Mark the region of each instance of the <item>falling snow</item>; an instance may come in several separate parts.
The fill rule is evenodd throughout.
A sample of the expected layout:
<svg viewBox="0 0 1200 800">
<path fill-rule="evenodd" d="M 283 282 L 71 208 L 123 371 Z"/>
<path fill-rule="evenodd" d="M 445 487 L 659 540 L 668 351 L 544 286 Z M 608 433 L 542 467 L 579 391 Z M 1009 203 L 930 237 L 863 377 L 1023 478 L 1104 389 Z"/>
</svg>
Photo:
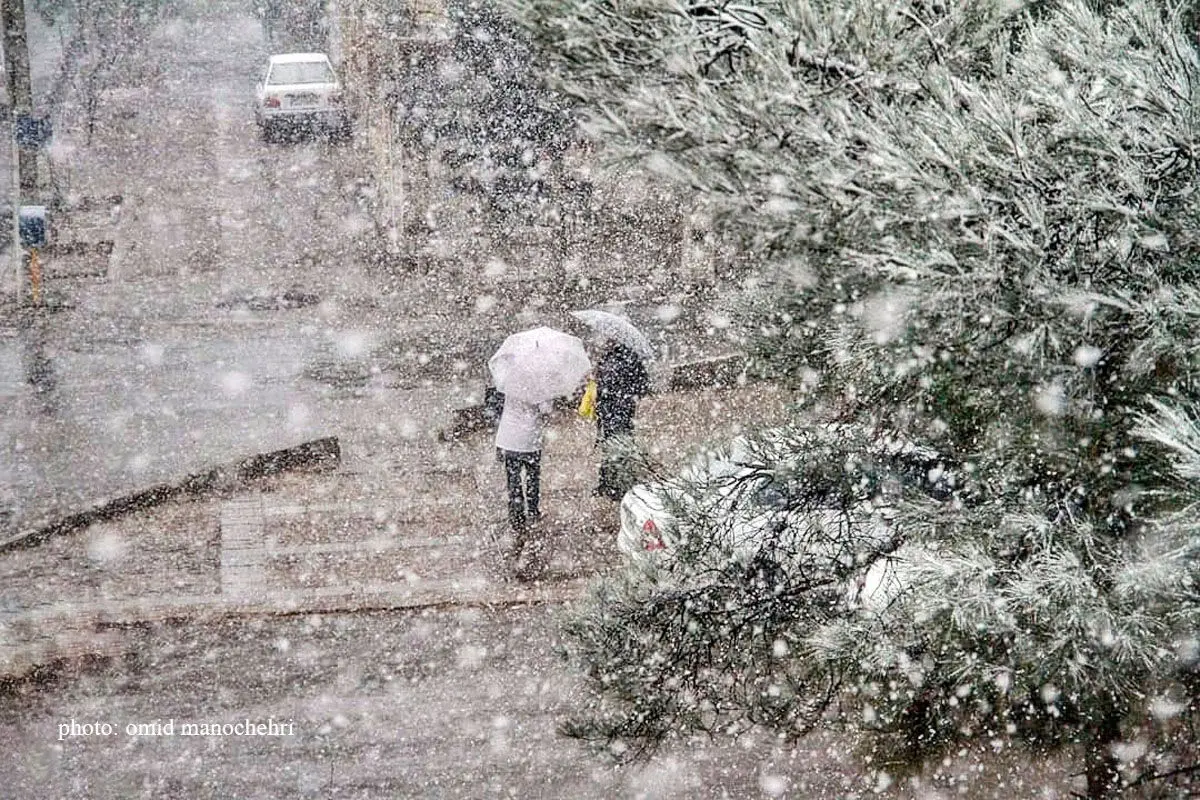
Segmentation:
<svg viewBox="0 0 1200 800">
<path fill-rule="evenodd" d="M 1197 14 L 1161 2 L 961 3 L 652 3 L 110 0 L 23 3 L 27 64 L 15 28 L 4 37 L 13 146 L 0 149 L 10 188 L 0 258 L 0 743 L 8 755 L 3 791 L 14 797 L 504 797 L 559 798 L 1168 797 L 1195 793 L 1199 605 L 1195 477 L 1200 474 L 1196 263 Z M 267 63 L 322 72 L 277 85 Z M 48 209 L 48 240 L 32 241 L 36 206 Z M 513 357 L 510 336 L 549 330 Z"/>
</svg>

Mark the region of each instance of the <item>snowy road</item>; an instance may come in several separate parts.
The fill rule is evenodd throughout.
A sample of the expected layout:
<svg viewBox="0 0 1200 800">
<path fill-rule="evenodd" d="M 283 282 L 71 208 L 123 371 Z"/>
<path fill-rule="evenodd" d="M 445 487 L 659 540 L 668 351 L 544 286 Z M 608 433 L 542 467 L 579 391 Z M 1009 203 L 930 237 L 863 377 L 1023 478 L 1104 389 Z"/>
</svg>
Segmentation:
<svg viewBox="0 0 1200 800">
<path fill-rule="evenodd" d="M 501 320 L 479 321 L 460 311 L 462 290 L 453 277 L 397 276 L 372 272 L 358 256 L 357 243 L 371 223 L 357 196 L 363 172 L 356 148 L 318 140 L 270 146 L 258 140 L 250 107 L 251 88 L 266 51 L 259 26 L 251 17 L 237 15 L 167 23 L 155 37 L 143 86 L 113 90 L 90 146 L 79 124 L 62 129 L 54 149 L 58 172 L 69 184 L 68 202 L 78 205 L 118 195 L 125 199 L 105 225 L 103 215 L 66 214 L 57 233 L 61 240 L 109 238 L 116 243 L 108 260 L 46 259 L 47 295 L 72 307 L 37 319 L 7 316 L 0 326 L 0 442 L 5 458 L 0 477 L 0 505 L 9 508 L 9 528 L 257 452 L 285 447 L 320 435 L 340 435 L 352 460 L 362 433 L 432 432 L 450 409 L 481 389 L 480 364 L 458 381 L 446 371 L 447 354 L 480 352 Z"/>
<path fill-rule="evenodd" d="M 515 797 L 554 799 L 772 797 L 789 784 L 780 776 L 795 771 L 797 796 L 845 797 L 856 776 L 836 759 L 815 752 L 827 743 L 814 736 L 804 749 L 791 750 L 752 735 L 738 748 L 697 743 L 670 748 L 650 764 L 619 769 L 602 757 L 588 758 L 578 743 L 557 736 L 554 723 L 571 712 L 575 686 L 556 662 L 557 626 L 542 607 L 497 612 L 481 610 L 288 617 L 267 623 L 232 621 L 205 629 L 165 626 L 137 633 L 138 653 L 119 668 L 120 678 L 46 676 L 45 687 L 0 710 L 0 746 L 20 754 L 6 774 L 5 797 L 474 798 Z M 233 724 L 290 722 L 286 736 L 181 735 L 183 723 Z M 72 719 L 79 725 L 109 725 L 110 735 L 70 735 Z M 154 722 L 164 726 L 174 719 L 173 735 L 152 735 Z M 823 761 L 821 773 L 808 774 L 795 764 Z"/>
</svg>

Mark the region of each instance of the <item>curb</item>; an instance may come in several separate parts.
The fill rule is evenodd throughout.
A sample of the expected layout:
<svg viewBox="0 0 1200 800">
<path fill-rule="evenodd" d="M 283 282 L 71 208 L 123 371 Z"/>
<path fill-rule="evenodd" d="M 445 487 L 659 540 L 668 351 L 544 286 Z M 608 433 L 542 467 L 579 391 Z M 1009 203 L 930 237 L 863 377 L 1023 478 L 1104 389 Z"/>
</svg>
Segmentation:
<svg viewBox="0 0 1200 800">
<path fill-rule="evenodd" d="M 573 579 L 565 581 L 514 586 L 489 586 L 479 590 L 461 592 L 457 597 L 437 594 L 411 595 L 398 590 L 359 590 L 348 588 L 333 592 L 268 592 L 251 599 L 212 595 L 96 604 L 84 610 L 63 609 L 16 622 L 23 627 L 36 626 L 42 633 L 36 640 L 0 647 L 0 689 L 56 666 L 84 658 L 119 658 L 134 647 L 127 635 L 130 630 L 159 624 L 212 624 L 226 620 L 243 620 L 331 614 L 376 613 L 416 613 L 470 608 L 484 610 L 506 608 L 565 605 L 582 599 L 589 585 L 589 579 Z"/>
<path fill-rule="evenodd" d="M 294 470 L 327 470 L 335 468 L 340 463 L 341 453 L 338 437 L 325 437 L 280 450 L 255 455 L 184 477 L 176 482 L 160 484 L 98 503 L 88 509 L 37 525 L 30 530 L 0 540 L 0 553 L 20 548 L 36 546 L 55 536 L 72 532 L 101 521 L 106 521 L 136 511 L 156 506 L 176 497 L 205 495 L 239 487 L 252 480 Z"/>
</svg>

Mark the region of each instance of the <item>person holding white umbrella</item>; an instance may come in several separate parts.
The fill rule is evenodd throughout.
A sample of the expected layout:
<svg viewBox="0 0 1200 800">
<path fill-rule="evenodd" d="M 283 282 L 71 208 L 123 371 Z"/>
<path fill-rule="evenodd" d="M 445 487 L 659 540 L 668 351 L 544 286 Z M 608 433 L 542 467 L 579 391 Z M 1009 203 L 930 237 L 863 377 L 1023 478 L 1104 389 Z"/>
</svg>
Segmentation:
<svg viewBox="0 0 1200 800">
<path fill-rule="evenodd" d="M 523 545 L 530 526 L 540 521 L 540 474 L 542 442 L 549 415 L 553 407 L 552 401 L 533 403 L 506 395 L 496 435 L 496 445 L 505 470 L 508 495 L 508 519 L 515 538 L 518 552 Z"/>
<path fill-rule="evenodd" d="M 542 441 L 554 398 L 573 395 L 591 370 L 591 364 L 580 338 L 547 327 L 541 327 L 510 335 L 487 363 L 497 389 L 505 395 L 496 437 L 496 446 L 505 467 L 508 495 L 508 519 L 514 535 L 516 555 L 524 547 L 530 525 L 540 521 L 540 476 Z"/>
</svg>

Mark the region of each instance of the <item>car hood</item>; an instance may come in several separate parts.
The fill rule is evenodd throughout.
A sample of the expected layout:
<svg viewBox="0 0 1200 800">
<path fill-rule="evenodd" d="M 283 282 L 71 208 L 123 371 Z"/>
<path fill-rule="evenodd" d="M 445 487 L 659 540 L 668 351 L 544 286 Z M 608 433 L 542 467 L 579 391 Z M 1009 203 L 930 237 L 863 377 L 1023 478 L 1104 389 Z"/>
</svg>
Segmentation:
<svg viewBox="0 0 1200 800">
<path fill-rule="evenodd" d="M 747 560 L 764 547 L 772 547 L 787 560 L 806 565 L 818 564 L 852 566 L 862 553 L 891 549 L 895 544 L 895 533 L 890 523 L 895 509 L 864 504 L 847 513 L 841 509 L 819 508 L 784 513 L 761 510 L 733 514 L 731 489 L 718 487 L 697 507 L 696 499 L 679 486 L 666 483 L 637 485 L 628 492 L 621 502 L 621 526 L 618 538 L 619 549 L 635 560 L 670 558 L 679 544 L 678 523 L 667 508 L 681 506 L 694 513 L 726 518 L 729 523 L 712 532 L 720 538 L 712 554 L 724 553 L 729 558 Z"/>
</svg>

